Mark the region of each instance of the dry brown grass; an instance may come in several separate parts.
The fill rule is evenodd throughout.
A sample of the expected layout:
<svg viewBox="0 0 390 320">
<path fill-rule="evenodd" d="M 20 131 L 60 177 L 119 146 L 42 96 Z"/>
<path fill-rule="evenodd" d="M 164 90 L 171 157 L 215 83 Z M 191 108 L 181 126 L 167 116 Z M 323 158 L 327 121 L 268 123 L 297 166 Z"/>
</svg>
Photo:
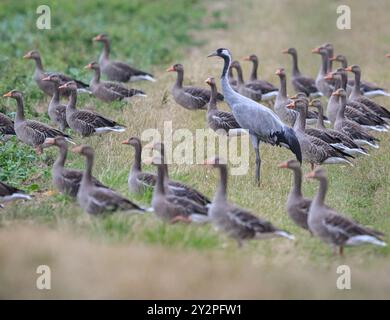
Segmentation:
<svg viewBox="0 0 390 320">
<path fill-rule="evenodd" d="M 331 258 L 329 248 L 295 227 L 286 216 L 284 206 L 290 184 L 291 174 L 277 170 L 276 164 L 293 156 L 286 150 L 262 145 L 263 167 L 262 188 L 255 188 L 253 181 L 254 156 L 251 152 L 251 169 L 249 175 L 231 178 L 229 191 L 231 200 L 249 208 L 294 233 L 298 240 L 294 243 L 278 240 L 253 243 L 239 251 L 231 242 L 223 249 L 224 237 L 211 249 L 207 250 L 146 244 L 140 237 L 111 242 L 84 234 L 82 229 L 91 222 L 76 215 L 81 214 L 75 206 L 53 203 L 43 197 L 38 203 L 11 208 L 0 229 L 0 297 L 7 298 L 287 298 L 389 298 L 390 281 L 387 274 L 389 269 L 389 250 L 369 247 L 347 250 L 347 259 Z M 337 52 L 346 53 L 351 62 L 362 64 L 365 78 L 390 86 L 390 62 L 384 58 L 389 38 L 385 27 L 388 23 L 389 1 L 379 0 L 372 4 L 365 1 L 344 1 L 352 7 L 352 31 L 340 31 L 336 29 L 336 1 L 245 1 L 212 2 L 209 9 L 224 8 L 228 14 L 230 29 L 204 32 L 195 36 L 208 41 L 206 45 L 188 49 L 182 61 L 185 67 L 185 82 L 203 85 L 204 80 L 210 76 L 219 77 L 222 61 L 204 58 L 208 53 L 219 47 L 228 47 L 237 59 L 253 52 L 260 56 L 260 74 L 272 82 L 278 83 L 273 71 L 282 66 L 290 70 L 291 60 L 279 52 L 286 47 L 297 46 L 302 72 L 315 76 L 319 65 L 319 57 L 311 55 L 310 49 L 326 41 L 334 43 Z M 159 82 L 142 85 L 148 93 L 148 99 L 138 99 L 122 113 L 105 107 L 104 112 L 127 124 L 129 129 L 123 134 L 88 140 L 98 151 L 95 174 L 109 185 L 112 177 L 117 178 L 118 189 L 126 193 L 126 172 L 133 155 L 132 151 L 118 143 L 130 135 L 140 135 L 145 128 L 162 128 L 163 120 L 173 120 L 173 128 L 205 128 L 204 112 L 190 112 L 175 105 L 171 97 L 163 105 L 162 96 L 171 89 L 175 76 L 163 72 L 164 66 L 156 71 Z M 371 157 L 359 159 L 354 167 L 328 167 L 331 185 L 328 200 L 333 206 L 365 223 L 390 233 L 389 143 L 389 135 L 381 134 L 381 150 L 373 151 Z M 172 166 L 173 176 L 190 178 L 192 184 L 210 196 L 214 193 L 217 175 L 198 166 Z M 51 230 L 33 217 L 21 223 L 18 218 L 23 211 L 41 205 L 52 206 L 56 221 L 51 224 Z M 35 289 L 36 267 L 39 263 L 52 266 L 53 279 L 51 291 L 44 292 Z M 342 291 L 336 289 L 336 266 L 347 263 L 352 269 L 352 290 Z M 144 224 L 137 225 L 132 231 L 141 233 L 157 224 L 152 217 Z M 309 196 L 315 192 L 316 184 L 305 184 L 305 191 Z M 191 232 L 196 227 L 185 226 L 185 232 Z M 250 65 L 243 63 L 245 74 L 249 71 Z"/>
</svg>

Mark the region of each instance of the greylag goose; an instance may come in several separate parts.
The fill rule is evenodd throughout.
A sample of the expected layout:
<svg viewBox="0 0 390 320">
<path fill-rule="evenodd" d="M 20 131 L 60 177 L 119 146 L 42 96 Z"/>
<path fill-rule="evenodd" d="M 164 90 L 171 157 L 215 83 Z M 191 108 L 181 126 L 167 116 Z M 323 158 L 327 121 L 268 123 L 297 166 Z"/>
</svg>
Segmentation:
<svg viewBox="0 0 390 320">
<path fill-rule="evenodd" d="M 380 246 L 386 246 L 386 244 L 381 238 L 383 233 L 361 225 L 351 219 L 339 214 L 337 211 L 325 204 L 325 199 L 328 187 L 328 182 L 325 170 L 321 168 L 318 168 L 305 176 L 308 178 L 318 180 L 320 185 L 317 193 L 313 200 L 309 210 L 308 223 L 310 229 L 314 235 L 318 237 L 323 241 L 333 246 L 335 254 L 338 247 L 339 249 L 339 254 L 342 255 L 344 246 L 352 245 L 353 246 L 368 243 Z"/>
<path fill-rule="evenodd" d="M 345 116 L 346 118 L 356 122 L 366 128 L 371 130 L 380 131 L 387 131 L 387 125 L 386 121 L 369 109 L 363 104 L 357 101 L 348 100 L 347 105 L 345 109 Z M 327 75 L 325 79 L 335 79 L 335 90 L 341 88 L 346 89 L 346 79 L 347 81 L 346 71 L 342 70 Z M 334 96 L 331 96 L 328 102 L 327 112 L 333 124 L 336 118 L 339 107 L 338 97 Z"/>
<path fill-rule="evenodd" d="M 293 128 L 300 145 L 302 152 L 303 160 L 311 164 L 311 167 L 314 168 L 314 165 L 325 164 L 352 164 L 347 158 L 352 156 L 330 145 L 317 137 L 311 136 L 305 133 L 305 121 L 308 104 L 307 99 L 297 99 L 288 104 L 287 107 L 298 111 L 298 117 Z"/>
<path fill-rule="evenodd" d="M 346 91 L 341 88 L 331 94 L 339 98 L 339 107 L 338 111 L 334 125 L 334 129 L 343 133 L 350 137 L 354 142 L 360 146 L 364 145 L 368 145 L 375 148 L 379 148 L 377 142 L 380 140 L 372 136 L 361 126 L 357 123 L 353 121 L 349 120 L 345 118 L 345 109 L 347 101 Z"/>
<path fill-rule="evenodd" d="M 351 155 L 368 155 L 367 150 L 362 147 L 359 147 L 350 137 L 343 133 L 339 131 L 325 127 L 323 119 L 323 109 L 321 101 L 319 99 L 315 99 L 310 102 L 309 106 L 317 108 L 319 116 L 317 122 L 316 129 L 310 128 L 305 128 L 305 133 L 310 135 L 315 136 L 337 148 Z"/>
<path fill-rule="evenodd" d="M 390 119 L 390 111 L 388 110 L 384 107 L 377 103 L 362 95 L 360 91 L 360 86 L 361 70 L 359 66 L 355 65 L 346 68 L 345 70 L 354 73 L 355 77 L 355 83 L 350 96 L 349 99 L 353 101 L 356 101 L 362 103 L 371 110 L 375 113 L 381 117 L 386 119 Z"/>
<path fill-rule="evenodd" d="M 87 110 L 79 110 L 76 108 L 77 98 L 77 87 L 75 82 L 71 81 L 59 87 L 61 89 L 66 89 L 70 90 L 71 94 L 66 110 L 66 118 L 67 122 L 71 129 L 79 133 L 82 137 L 86 137 L 95 134 L 100 134 L 110 132 L 125 132 L 125 127 L 112 120 L 109 119 L 93 111 Z"/>
<path fill-rule="evenodd" d="M 229 236 L 236 240 L 239 246 L 241 247 L 244 241 L 255 239 L 264 239 L 276 237 L 282 237 L 293 240 L 294 236 L 287 232 L 276 227 L 266 220 L 252 214 L 249 210 L 241 208 L 233 204 L 228 202 L 227 197 L 228 173 L 227 166 L 222 159 L 216 157 L 206 161 L 205 164 L 214 168 L 218 168 L 220 173 L 220 178 L 217 190 L 212 201 L 209 211 L 209 215 L 212 222 L 218 230 L 225 232 Z"/>
<path fill-rule="evenodd" d="M 214 78 L 208 78 L 205 82 L 209 85 L 211 89 L 211 93 L 210 100 L 208 105 L 207 120 L 209 127 L 216 132 L 220 134 L 221 130 L 224 134 L 231 135 L 238 135 L 244 131 L 237 122 L 234 117 L 232 113 L 218 110 L 217 107 L 217 89 L 216 84 Z"/>
<path fill-rule="evenodd" d="M 218 56 L 224 60 L 224 64 L 221 77 L 222 87 L 225 97 L 227 103 L 232 110 L 234 116 L 240 126 L 244 129 L 248 130 L 252 140 L 252 144 L 256 154 L 256 182 L 260 185 L 260 177 L 261 159 L 259 149 L 261 141 L 272 145 L 283 146 L 290 149 L 296 156 L 298 161 L 302 162 L 302 157 L 299 142 L 293 130 L 282 122 L 278 116 L 271 110 L 263 105 L 256 102 L 236 92 L 231 88 L 228 77 L 227 72 L 230 67 L 232 61 L 232 57 L 230 51 L 224 48 L 219 48 L 208 57 Z"/>
<path fill-rule="evenodd" d="M 317 111 L 307 110 L 306 124 L 309 125 L 314 125 L 317 123 L 318 119 L 319 116 Z M 290 97 L 291 98 L 289 102 L 289 104 L 292 100 L 301 99 L 307 99 L 307 95 L 303 92 L 298 92 L 298 93 Z M 327 117 L 323 116 L 323 119 L 326 124 L 330 124 L 331 123 L 328 119 Z"/>
<path fill-rule="evenodd" d="M 108 79 L 113 81 L 124 82 L 142 80 L 146 80 L 150 81 L 155 82 L 156 80 L 152 74 L 136 69 L 123 62 L 119 61 L 114 61 L 110 60 L 110 40 L 107 34 L 100 34 L 92 39 L 98 42 L 103 42 L 104 45 L 103 50 L 100 56 L 99 61 L 102 73 L 106 75 Z"/>
<path fill-rule="evenodd" d="M 144 172 L 142 170 L 141 156 L 142 154 L 142 147 L 141 140 L 136 137 L 130 137 L 129 139 L 122 142 L 122 144 L 129 145 L 133 146 L 135 150 L 134 162 L 130 171 L 128 179 L 128 185 L 130 192 L 141 194 L 148 188 L 155 186 L 157 178 L 155 174 Z"/>
<path fill-rule="evenodd" d="M 146 93 L 141 90 L 135 89 L 129 89 L 122 85 L 118 83 L 100 80 L 101 72 L 99 64 L 96 62 L 90 62 L 85 68 L 89 69 L 94 70 L 94 75 L 90 83 L 90 88 L 93 95 L 99 99 L 105 102 L 109 102 L 126 99 L 126 100 L 134 96 L 141 96 L 146 97 Z"/>
<path fill-rule="evenodd" d="M 312 53 L 321 55 L 321 65 L 317 76 L 315 82 L 316 87 L 320 90 L 323 95 L 329 98 L 332 92 L 332 89 L 329 83 L 325 78 L 325 77 L 328 73 L 329 61 L 328 52 L 327 48 L 321 46 L 312 50 Z"/>
<path fill-rule="evenodd" d="M 73 147 L 72 151 L 86 157 L 86 167 L 83 173 L 77 197 L 78 202 L 81 208 L 86 212 L 93 215 L 99 215 L 107 212 L 136 210 L 143 211 L 146 210 L 111 189 L 95 185 L 93 180 L 92 173 L 94 157 L 94 151 L 91 147 L 84 145 Z"/>
<path fill-rule="evenodd" d="M 31 200 L 31 196 L 27 195 L 25 192 L 21 190 L 4 183 L 0 181 L 0 202 L 5 203 L 17 200 Z M 0 207 L 2 207 L 1 203 Z"/>
<path fill-rule="evenodd" d="M 6 115 L 2 113 L 0 113 L 0 134 L 3 135 L 16 135 L 14 128 L 14 121 Z"/>
<path fill-rule="evenodd" d="M 386 92 L 386 90 L 373 83 L 361 80 L 360 85 L 360 91 L 363 95 L 367 97 L 386 96 L 390 96 L 390 93 Z M 332 61 L 337 61 L 341 63 L 342 68 L 344 68 L 344 69 L 348 67 L 348 62 L 346 56 L 340 54 L 329 59 Z M 355 83 L 355 79 L 349 79 L 348 82 L 348 86 L 352 88 L 353 87 Z"/>
<path fill-rule="evenodd" d="M 154 189 L 152 201 L 152 206 L 157 216 L 166 221 L 172 223 L 180 221 L 204 223 L 208 221 L 208 209 L 205 207 L 193 201 L 186 197 L 174 195 L 169 191 L 168 182 L 166 178 L 166 166 L 162 157 L 155 157 L 152 161 L 153 164 L 157 166 L 157 181 Z"/>
<path fill-rule="evenodd" d="M 50 96 L 54 96 L 55 85 L 52 81 L 43 81 L 43 78 L 45 78 L 51 74 L 50 72 L 46 72 L 43 67 L 42 60 L 39 52 L 35 50 L 29 52 L 22 57 L 26 59 L 31 59 L 35 61 L 36 68 L 34 73 L 33 78 L 36 82 L 39 88 L 46 94 Z M 77 85 L 78 90 L 81 92 L 89 92 L 89 85 L 82 82 L 60 73 L 55 73 L 61 78 L 61 84 L 71 81 L 75 81 Z M 61 95 L 69 96 L 69 91 L 61 91 Z"/>
<path fill-rule="evenodd" d="M 177 72 L 177 78 L 175 83 L 172 89 L 172 94 L 176 103 L 189 110 L 205 109 L 208 102 L 210 101 L 211 91 L 206 89 L 190 86 L 183 86 L 184 72 L 184 68 L 182 64 L 176 64 L 167 69 L 167 72 Z M 217 100 L 222 101 L 224 100 L 223 94 L 217 93 Z"/>
<path fill-rule="evenodd" d="M 318 89 L 315 84 L 315 79 L 305 76 L 301 74 L 298 65 L 298 59 L 297 52 L 295 48 L 290 48 L 282 51 L 282 53 L 291 55 L 293 60 L 292 77 L 292 83 L 293 87 L 296 92 L 304 92 L 308 97 L 313 98 L 317 98 L 323 95 Z"/>
<path fill-rule="evenodd" d="M 9 97 L 15 99 L 17 103 L 17 109 L 14 128 L 17 138 L 26 144 L 33 146 L 38 154 L 42 154 L 42 146 L 46 138 L 51 137 L 62 136 L 69 140 L 70 136 L 43 123 L 33 120 L 26 120 L 24 113 L 24 105 L 23 96 L 21 92 L 16 90 L 13 90 L 3 95 L 5 97 Z"/>
<path fill-rule="evenodd" d="M 297 117 L 297 113 L 293 110 L 287 109 L 286 105 L 291 102 L 287 95 L 287 91 L 286 74 L 284 68 L 280 68 L 276 70 L 275 74 L 279 76 L 280 82 L 280 88 L 277 95 L 275 100 L 274 107 L 275 113 L 279 116 L 282 121 L 291 127 L 293 126 L 295 122 Z"/>
<path fill-rule="evenodd" d="M 279 164 L 278 168 L 292 169 L 294 177 L 293 181 L 293 185 L 287 199 L 287 212 L 292 221 L 298 226 L 306 230 L 309 229 L 307 220 L 309 208 L 312 200 L 304 197 L 303 196 L 301 188 L 302 182 L 302 172 L 300 163 L 295 160 L 290 160 Z"/>
<path fill-rule="evenodd" d="M 245 83 L 241 66 L 239 62 L 234 60 L 231 64 L 231 68 L 235 68 L 237 72 L 237 80 L 238 78 L 237 84 L 236 91 L 242 95 L 247 97 L 255 101 L 261 101 L 262 97 L 262 93 L 260 85 L 255 82 Z"/>
<path fill-rule="evenodd" d="M 262 95 L 261 99 L 263 100 L 261 101 L 267 101 L 272 100 L 277 96 L 278 92 L 278 88 L 271 83 L 267 81 L 260 79 L 257 78 L 258 62 L 258 57 L 254 54 L 251 55 L 244 58 L 245 61 L 251 61 L 253 65 L 252 64 L 252 69 L 249 83 L 256 83 L 260 88 Z"/>
<path fill-rule="evenodd" d="M 72 169 L 64 167 L 67 158 L 68 148 L 67 141 L 62 137 L 58 137 L 54 138 L 46 138 L 44 145 L 46 147 L 56 146 L 55 147 L 59 148 L 59 155 L 53 165 L 52 172 L 52 182 L 56 189 L 60 192 L 68 195 L 72 197 L 76 197 L 79 189 L 83 174 L 81 170 Z M 94 177 L 91 177 L 91 180 L 94 185 L 99 187 L 108 188 Z"/>
<path fill-rule="evenodd" d="M 60 92 L 59 87 L 62 81 L 58 74 L 52 74 L 47 77 L 43 78 L 42 81 L 50 81 L 54 84 L 53 89 L 54 87 L 54 92 L 48 108 L 48 114 L 51 121 L 59 127 L 61 131 L 65 131 L 69 127 L 66 118 L 66 105 L 60 103 Z"/>
<path fill-rule="evenodd" d="M 165 172 L 165 178 L 168 188 L 167 192 L 175 196 L 179 197 L 186 198 L 192 202 L 196 203 L 199 205 L 207 207 L 211 202 L 207 197 L 200 192 L 194 188 L 183 183 L 177 181 L 169 180 L 168 166 L 165 162 L 165 148 L 163 143 L 159 142 L 154 144 L 148 144 L 144 149 L 149 149 L 156 150 L 159 154 L 159 158 L 163 164 Z"/>
</svg>

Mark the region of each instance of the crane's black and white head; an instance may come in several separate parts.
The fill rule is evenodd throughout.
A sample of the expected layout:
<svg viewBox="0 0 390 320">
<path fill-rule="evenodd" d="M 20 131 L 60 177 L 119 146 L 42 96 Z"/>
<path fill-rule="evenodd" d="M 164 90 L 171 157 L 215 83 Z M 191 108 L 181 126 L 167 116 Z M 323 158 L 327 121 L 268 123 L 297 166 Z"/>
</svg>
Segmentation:
<svg viewBox="0 0 390 320">
<path fill-rule="evenodd" d="M 214 52 L 208 55 L 208 57 L 218 56 L 219 57 L 224 58 L 222 59 L 229 58 L 231 61 L 232 57 L 232 56 L 229 50 L 225 48 L 219 48 Z"/>
</svg>

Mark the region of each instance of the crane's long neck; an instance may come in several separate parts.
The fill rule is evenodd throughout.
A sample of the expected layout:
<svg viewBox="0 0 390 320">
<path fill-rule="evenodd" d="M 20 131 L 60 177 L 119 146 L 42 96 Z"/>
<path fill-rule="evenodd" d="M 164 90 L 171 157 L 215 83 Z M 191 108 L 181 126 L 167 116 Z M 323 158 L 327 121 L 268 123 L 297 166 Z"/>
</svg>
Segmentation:
<svg viewBox="0 0 390 320">
<path fill-rule="evenodd" d="M 257 74 L 258 66 L 258 62 L 255 58 L 255 60 L 252 60 L 253 66 L 252 64 L 252 69 L 250 79 L 252 81 L 257 80 Z"/>
<path fill-rule="evenodd" d="M 298 168 L 294 168 L 293 171 L 294 178 L 292 192 L 293 194 L 298 196 L 302 196 L 301 185 L 302 187 L 302 173 L 300 169 Z"/>
<path fill-rule="evenodd" d="M 219 167 L 220 175 L 220 179 L 218 187 L 213 201 L 226 201 L 227 195 L 227 182 L 228 178 L 227 171 L 227 166 L 224 164 L 220 164 Z"/>
<path fill-rule="evenodd" d="M 182 88 L 183 84 L 184 72 L 183 70 L 178 70 L 177 72 L 177 76 L 175 86 L 179 88 Z"/>
<path fill-rule="evenodd" d="M 295 131 L 299 130 L 304 132 L 305 131 L 307 112 L 307 107 L 305 108 L 300 108 L 298 111 L 298 116 L 296 121 L 294 125 L 294 129 Z"/>
<path fill-rule="evenodd" d="M 87 154 L 86 157 L 86 168 L 84 172 L 83 171 L 82 184 L 87 185 L 91 185 L 92 183 L 92 171 L 94 160 L 94 156 L 90 154 Z"/>
<path fill-rule="evenodd" d="M 208 108 L 209 110 L 213 110 L 217 109 L 217 89 L 215 83 L 211 83 L 210 85 L 211 91 L 210 99 L 209 101 Z"/>
<path fill-rule="evenodd" d="M 324 203 L 328 187 L 328 183 L 327 178 L 323 177 L 319 179 L 320 183 L 318 191 L 313 201 L 314 202 L 318 205 L 324 205 Z"/>
<path fill-rule="evenodd" d="M 65 145 L 62 145 L 62 143 L 59 147 L 59 155 L 54 164 L 53 167 L 61 168 L 65 168 L 64 167 L 67 157 L 67 147 L 65 142 Z"/>
<path fill-rule="evenodd" d="M 77 96 L 77 91 L 75 90 L 71 90 L 70 96 L 67 108 L 69 108 L 71 110 L 76 110 Z"/>
<path fill-rule="evenodd" d="M 361 73 L 360 71 L 356 71 L 355 73 L 354 71 L 355 81 L 354 86 L 352 90 L 353 90 L 351 94 L 355 97 L 357 97 L 361 95 L 360 87 L 361 81 Z"/>
<path fill-rule="evenodd" d="M 231 87 L 228 76 L 228 71 L 231 65 L 231 57 L 226 55 L 222 56 L 224 60 L 224 65 L 221 76 L 221 80 L 223 93 L 225 97 L 225 99 L 230 107 L 232 108 L 232 104 L 231 102 L 238 99 L 238 95 Z"/>
<path fill-rule="evenodd" d="M 16 97 L 17 106 L 17 110 L 15 119 L 17 122 L 26 120 L 25 119 L 24 108 L 24 104 L 23 97 L 19 96 Z"/>
<path fill-rule="evenodd" d="M 292 55 L 293 63 L 293 71 L 292 69 L 293 76 L 300 76 L 301 74 L 299 70 L 298 64 L 298 60 L 297 53 L 292 53 L 294 54 L 290 54 Z"/>
<path fill-rule="evenodd" d="M 336 119 L 343 120 L 345 117 L 344 113 L 345 113 L 346 102 L 346 98 L 345 96 L 341 96 L 340 95 L 339 100 L 340 105 L 337 114 Z"/>
<path fill-rule="evenodd" d="M 284 98 L 287 99 L 287 88 L 286 75 L 283 74 L 279 74 L 280 82 L 280 90 L 278 91 L 278 95 L 280 98 Z"/>
</svg>

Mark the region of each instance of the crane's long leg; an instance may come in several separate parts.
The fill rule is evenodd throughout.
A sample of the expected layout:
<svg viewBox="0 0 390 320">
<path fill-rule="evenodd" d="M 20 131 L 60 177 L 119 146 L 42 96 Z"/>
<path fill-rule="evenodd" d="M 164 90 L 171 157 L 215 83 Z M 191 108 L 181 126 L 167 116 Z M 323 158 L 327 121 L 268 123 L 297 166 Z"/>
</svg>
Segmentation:
<svg viewBox="0 0 390 320">
<path fill-rule="evenodd" d="M 255 150 L 256 156 L 256 182 L 259 187 L 260 185 L 260 181 L 261 161 L 260 152 L 259 147 L 260 149 L 260 143 L 259 139 L 255 136 L 252 136 L 252 143 Z"/>
</svg>

